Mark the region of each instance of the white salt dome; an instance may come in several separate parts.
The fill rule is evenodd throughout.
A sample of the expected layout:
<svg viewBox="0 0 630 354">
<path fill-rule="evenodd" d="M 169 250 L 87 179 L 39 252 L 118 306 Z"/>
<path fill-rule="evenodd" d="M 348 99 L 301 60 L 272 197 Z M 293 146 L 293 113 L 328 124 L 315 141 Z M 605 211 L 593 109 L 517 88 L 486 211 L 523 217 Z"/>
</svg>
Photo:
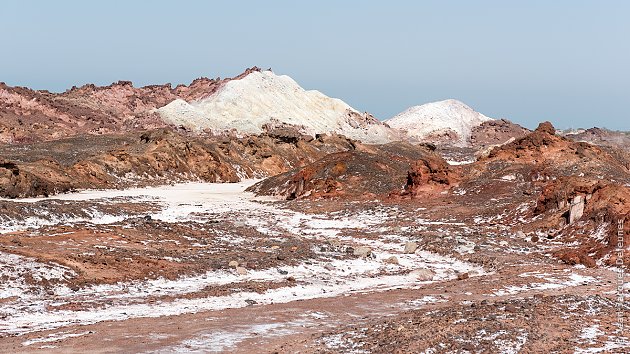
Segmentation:
<svg viewBox="0 0 630 354">
<path fill-rule="evenodd" d="M 457 137 L 456 145 L 466 145 L 470 137 L 473 128 L 480 125 L 484 122 L 493 119 L 475 111 L 465 104 L 457 100 L 449 99 L 450 100 L 439 101 L 411 107 L 388 120 L 386 122 L 390 127 L 402 130 L 406 132 L 409 138 L 415 140 L 422 141 L 433 135 L 451 132 L 455 133 Z"/>
<path fill-rule="evenodd" d="M 279 122 L 301 127 L 304 133 L 312 135 L 319 133 L 338 133 L 368 143 L 385 143 L 398 140 L 398 132 L 375 120 L 371 120 L 341 100 L 329 97 L 316 90 L 306 91 L 292 79 L 284 75 L 277 75 L 270 71 L 251 72 L 242 79 L 230 81 L 213 95 L 198 101 L 188 102 L 178 99 L 157 110 L 165 122 L 195 130 L 210 129 L 216 131 L 235 129 L 240 132 L 255 134 L 263 132 L 263 125 L 272 122 Z"/>
</svg>

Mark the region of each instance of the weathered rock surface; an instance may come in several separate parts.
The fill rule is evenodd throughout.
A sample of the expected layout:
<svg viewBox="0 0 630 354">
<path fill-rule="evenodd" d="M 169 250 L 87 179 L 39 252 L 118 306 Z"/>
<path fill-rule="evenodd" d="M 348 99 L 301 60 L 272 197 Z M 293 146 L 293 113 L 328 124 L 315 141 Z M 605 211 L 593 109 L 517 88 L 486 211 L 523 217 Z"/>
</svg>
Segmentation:
<svg viewBox="0 0 630 354">
<path fill-rule="evenodd" d="M 44 196 L 81 188 L 114 188 L 162 184 L 180 181 L 200 180 L 208 182 L 236 182 L 246 178 L 258 178 L 274 175 L 323 157 L 329 153 L 353 149 L 353 143 L 345 138 L 325 136 L 315 140 L 297 138 L 288 142 L 283 137 L 264 135 L 243 137 L 192 137 L 167 129 L 159 129 L 148 132 L 109 137 L 87 138 L 78 137 L 49 142 L 17 146 L 7 145 L 0 147 L 0 153 L 6 158 L 0 165 L 0 196 L 11 197 Z"/>
<path fill-rule="evenodd" d="M 630 239 L 630 226 L 623 221 L 630 219 L 630 187 L 607 181 L 589 179 L 577 177 L 565 177 L 547 184 L 538 200 L 537 205 L 534 211 L 535 215 L 544 215 L 549 224 L 564 225 L 559 231 L 559 236 L 564 238 L 567 244 L 577 244 L 577 246 L 563 248 L 556 251 L 555 255 L 569 264 L 583 264 L 590 267 L 596 266 L 598 261 L 610 266 L 615 265 L 619 258 L 624 265 L 630 264 L 630 260 L 620 258 L 617 250 L 619 242 L 628 246 Z"/>
<path fill-rule="evenodd" d="M 630 152 L 630 132 L 614 131 L 603 128 L 593 127 L 595 128 L 583 129 L 573 131 L 561 132 L 562 136 L 578 142 L 587 142 L 601 146 L 606 146 L 625 151 L 626 153 Z"/>
<path fill-rule="evenodd" d="M 368 257 L 372 255 L 372 250 L 370 247 L 364 246 L 361 246 L 354 248 L 353 253 L 356 256 L 363 258 Z"/>
<path fill-rule="evenodd" d="M 498 120 L 492 120 L 486 121 L 477 126 L 473 127 L 470 138 L 470 145 L 477 149 L 482 149 L 489 146 L 503 144 L 512 139 L 521 138 L 531 132 L 531 131 L 517 124 L 511 122 L 505 119 Z"/>
</svg>

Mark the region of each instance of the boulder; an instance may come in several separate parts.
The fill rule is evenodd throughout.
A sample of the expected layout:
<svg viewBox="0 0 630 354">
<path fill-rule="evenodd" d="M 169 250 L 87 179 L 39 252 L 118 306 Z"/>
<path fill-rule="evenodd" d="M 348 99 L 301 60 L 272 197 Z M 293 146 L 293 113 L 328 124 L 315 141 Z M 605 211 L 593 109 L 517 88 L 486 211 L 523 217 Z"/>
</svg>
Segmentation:
<svg viewBox="0 0 630 354">
<path fill-rule="evenodd" d="M 243 267 L 237 266 L 235 269 L 238 274 L 241 275 L 246 275 L 247 273 L 247 269 Z"/>
<path fill-rule="evenodd" d="M 398 258 L 396 256 L 392 256 L 387 258 L 384 260 L 384 263 L 398 265 L 399 263 Z"/>
<path fill-rule="evenodd" d="M 360 257 L 365 258 L 371 255 L 372 255 L 372 249 L 369 247 L 365 246 L 362 246 L 354 248 L 353 254 L 356 256 Z"/>
<path fill-rule="evenodd" d="M 410 272 L 409 275 L 415 278 L 416 280 L 421 281 L 428 281 L 433 280 L 433 278 L 436 274 L 435 272 L 429 269 L 423 268 L 421 269 L 417 269 Z"/>
<path fill-rule="evenodd" d="M 407 242 L 404 247 L 404 253 L 409 254 L 413 254 L 418 248 L 418 244 L 415 242 Z"/>
</svg>

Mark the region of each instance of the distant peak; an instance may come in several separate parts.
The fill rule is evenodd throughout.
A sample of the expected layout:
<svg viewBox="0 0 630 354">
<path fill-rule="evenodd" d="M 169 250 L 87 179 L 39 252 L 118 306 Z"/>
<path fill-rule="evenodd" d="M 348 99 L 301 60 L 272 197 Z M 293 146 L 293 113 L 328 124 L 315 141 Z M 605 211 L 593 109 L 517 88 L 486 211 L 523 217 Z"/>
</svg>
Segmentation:
<svg viewBox="0 0 630 354">
<path fill-rule="evenodd" d="M 391 127 L 406 131 L 409 136 L 412 140 L 424 141 L 433 139 L 437 136 L 444 136 L 451 137 L 453 132 L 456 137 L 452 142 L 462 145 L 466 145 L 471 135 L 472 128 L 480 125 L 484 122 L 492 119 L 476 111 L 461 101 L 454 99 L 448 99 L 440 101 L 433 102 L 411 107 L 386 121 Z"/>
</svg>

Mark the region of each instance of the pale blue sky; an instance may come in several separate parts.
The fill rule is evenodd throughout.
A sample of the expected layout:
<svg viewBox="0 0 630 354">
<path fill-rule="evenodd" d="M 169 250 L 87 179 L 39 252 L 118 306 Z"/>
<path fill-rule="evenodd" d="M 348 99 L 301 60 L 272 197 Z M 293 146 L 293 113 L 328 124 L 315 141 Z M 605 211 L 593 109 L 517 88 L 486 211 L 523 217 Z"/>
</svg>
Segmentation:
<svg viewBox="0 0 630 354">
<path fill-rule="evenodd" d="M 600 126 L 630 131 L 630 1 L 531 1 L 234 1 L 54 1 L 4 0 L 0 5 L 0 80 L 9 84 L 58 91 L 89 82 L 103 85 L 122 79 L 131 80 L 137 85 L 169 82 L 186 83 L 199 76 L 233 76 L 250 66 L 271 67 L 278 73 L 290 75 L 303 86 L 344 100 L 357 109 L 371 112 L 381 119 L 386 119 L 410 106 L 447 98 L 458 98 L 489 117 L 507 118 L 530 127 L 543 120 L 551 120 L 560 128 Z"/>
</svg>

